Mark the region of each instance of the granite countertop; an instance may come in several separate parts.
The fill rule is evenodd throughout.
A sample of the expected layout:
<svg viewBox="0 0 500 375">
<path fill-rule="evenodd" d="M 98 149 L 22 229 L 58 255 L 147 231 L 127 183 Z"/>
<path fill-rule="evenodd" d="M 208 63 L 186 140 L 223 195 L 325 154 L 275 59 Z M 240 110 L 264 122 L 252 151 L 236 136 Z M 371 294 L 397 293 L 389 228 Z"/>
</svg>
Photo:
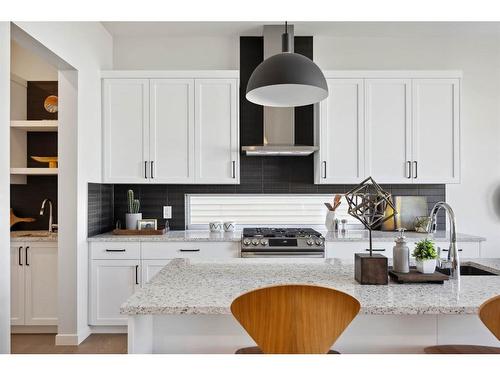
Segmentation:
<svg viewBox="0 0 500 375">
<path fill-rule="evenodd" d="M 322 232 L 327 242 L 332 242 L 369 241 L 369 234 L 367 230 L 347 230 L 345 234 L 343 234 L 336 232 Z M 432 238 L 436 241 L 449 241 L 448 231 L 438 231 L 435 233 L 429 234 L 427 233 L 405 232 L 405 237 L 409 240 L 418 240 L 426 238 Z M 375 242 L 382 242 L 393 241 L 398 236 L 398 232 L 390 231 L 372 231 L 372 240 Z M 457 242 L 479 242 L 486 241 L 486 238 L 467 234 L 457 233 Z"/>
<path fill-rule="evenodd" d="M 131 241 L 132 242 L 149 242 L 153 241 L 164 242 L 178 241 L 181 242 L 185 241 L 192 242 L 241 242 L 241 231 L 229 232 L 220 232 L 214 233 L 207 230 L 187 230 L 183 231 L 171 230 L 162 235 L 114 235 L 110 232 L 93 236 L 88 238 L 88 242 L 106 242 L 110 241 L 125 242 Z"/>
<path fill-rule="evenodd" d="M 57 242 L 58 238 L 58 233 L 49 233 L 48 231 L 36 230 L 34 231 L 14 231 L 10 232 L 11 242 Z"/>
<path fill-rule="evenodd" d="M 443 284 L 397 284 L 391 282 L 387 285 L 360 285 L 354 279 L 353 263 L 337 259 L 289 259 L 238 259 L 219 261 L 192 261 L 185 259 L 175 259 L 161 270 L 148 284 L 129 298 L 121 307 L 121 313 L 130 315 L 148 314 L 230 314 L 230 304 L 238 296 L 246 292 L 263 286 L 294 283 L 312 284 L 335 288 L 353 296 L 361 302 L 361 314 L 387 314 L 400 315 L 423 314 L 477 314 L 479 306 L 486 300 L 500 293 L 500 276 L 462 276 L 460 291 L 456 280 L 447 281 Z M 476 259 L 462 262 L 463 264 L 472 263 L 500 275 L 500 259 Z"/>
<path fill-rule="evenodd" d="M 110 232 L 93 236 L 88 238 L 88 242 L 109 241 L 136 241 L 141 242 L 160 241 L 181 241 L 194 242 L 198 241 L 219 242 L 237 242 L 241 241 L 241 231 L 213 233 L 207 230 L 193 230 L 177 231 L 167 231 L 164 235 L 144 236 L 134 236 L 114 235 Z M 334 232 L 320 231 L 328 242 L 361 242 L 368 241 L 368 230 L 349 230 L 344 234 Z M 406 232 L 405 235 L 410 240 L 414 239 L 416 240 L 431 237 L 437 240 L 450 241 L 447 236 L 447 232 L 439 231 L 431 235 L 423 233 L 410 232 Z M 374 242 L 392 242 L 397 235 L 397 232 L 391 232 L 373 231 L 372 236 Z M 486 239 L 482 237 L 458 233 L 457 236 L 457 242 L 476 242 L 485 241 Z"/>
</svg>

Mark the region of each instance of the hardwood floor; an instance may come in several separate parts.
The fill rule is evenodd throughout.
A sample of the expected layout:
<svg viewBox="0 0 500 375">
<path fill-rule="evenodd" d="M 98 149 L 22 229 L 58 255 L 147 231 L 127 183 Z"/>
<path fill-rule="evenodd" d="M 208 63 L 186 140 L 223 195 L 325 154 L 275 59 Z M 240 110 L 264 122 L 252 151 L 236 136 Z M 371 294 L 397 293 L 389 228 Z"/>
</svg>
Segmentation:
<svg viewBox="0 0 500 375">
<path fill-rule="evenodd" d="M 78 346 L 55 346 L 55 334 L 11 334 L 11 350 L 12 354 L 127 354 L 127 334 L 92 334 L 83 342 Z"/>
</svg>

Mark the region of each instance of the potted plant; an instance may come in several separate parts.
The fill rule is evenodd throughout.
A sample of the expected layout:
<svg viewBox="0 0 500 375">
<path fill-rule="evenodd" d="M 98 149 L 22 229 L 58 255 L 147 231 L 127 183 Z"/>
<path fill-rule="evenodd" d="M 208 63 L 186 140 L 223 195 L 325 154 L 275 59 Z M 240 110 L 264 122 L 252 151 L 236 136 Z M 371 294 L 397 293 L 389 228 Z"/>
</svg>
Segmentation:
<svg viewBox="0 0 500 375">
<path fill-rule="evenodd" d="M 435 247 L 434 242 L 426 238 L 416 243 L 416 247 L 412 254 L 416 259 L 416 266 L 418 271 L 425 274 L 430 274 L 435 272 L 437 260 L 438 255 Z"/>
<path fill-rule="evenodd" d="M 133 190 L 128 190 L 127 195 L 128 211 L 126 214 L 126 229 L 138 229 L 137 224 L 138 220 L 142 220 L 142 213 L 139 213 L 140 206 L 140 202 L 138 199 L 134 199 L 134 194 Z"/>
</svg>

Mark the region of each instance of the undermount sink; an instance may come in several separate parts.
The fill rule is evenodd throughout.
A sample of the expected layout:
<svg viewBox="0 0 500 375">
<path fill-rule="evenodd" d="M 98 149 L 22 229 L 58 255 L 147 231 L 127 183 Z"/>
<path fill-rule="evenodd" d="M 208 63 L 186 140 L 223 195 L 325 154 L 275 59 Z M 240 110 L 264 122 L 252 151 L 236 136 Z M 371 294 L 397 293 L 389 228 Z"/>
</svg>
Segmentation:
<svg viewBox="0 0 500 375">
<path fill-rule="evenodd" d="M 461 265 L 460 268 L 460 275 L 463 276 L 500 276 L 492 272 L 481 269 L 472 265 Z M 450 270 L 448 269 L 439 269 L 438 267 L 437 271 L 447 275 L 450 275 Z"/>
</svg>

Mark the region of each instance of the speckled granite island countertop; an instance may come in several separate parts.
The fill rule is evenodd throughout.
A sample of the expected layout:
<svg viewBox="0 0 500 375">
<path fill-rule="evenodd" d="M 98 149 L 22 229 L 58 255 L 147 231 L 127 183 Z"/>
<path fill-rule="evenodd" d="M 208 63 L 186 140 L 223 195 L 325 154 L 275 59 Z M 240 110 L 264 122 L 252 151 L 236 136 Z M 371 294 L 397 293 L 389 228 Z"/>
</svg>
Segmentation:
<svg viewBox="0 0 500 375">
<path fill-rule="evenodd" d="M 353 264 L 336 259 L 319 260 L 247 259 L 236 259 L 217 262 L 190 261 L 186 259 L 175 259 L 161 270 L 146 286 L 129 298 L 121 307 L 121 313 L 130 315 L 173 314 L 230 314 L 230 304 L 238 296 L 246 292 L 263 286 L 292 283 L 303 283 L 330 287 L 346 292 L 359 300 L 362 306 L 361 314 L 383 314 L 403 315 L 422 314 L 476 314 L 480 305 L 486 300 L 500 293 L 500 276 L 462 276 L 460 291 L 458 293 L 456 281 L 447 281 L 443 284 L 401 284 L 391 283 L 377 286 L 361 285 L 354 280 Z M 500 274 L 500 259 L 477 259 L 463 262 L 473 263 L 479 267 Z"/>
<path fill-rule="evenodd" d="M 242 231 L 213 233 L 207 230 L 193 230 L 177 231 L 167 231 L 164 235 L 146 236 L 134 236 L 114 235 L 110 232 L 93 236 L 88 238 L 89 242 L 125 241 L 140 242 L 146 242 L 157 241 L 162 242 L 181 241 L 194 242 L 198 241 L 205 242 L 237 242 L 241 241 Z M 368 231 L 364 230 L 349 230 L 344 234 L 334 232 L 320 231 L 327 242 L 361 242 L 368 241 Z M 450 241 L 447 237 L 447 233 L 443 231 L 439 231 L 431 235 L 413 232 L 406 232 L 405 235 L 409 240 L 416 240 L 431 237 L 438 241 Z M 391 232 L 373 231 L 373 242 L 392 242 L 397 235 L 397 232 Z M 487 240 L 483 237 L 457 233 L 457 242 L 479 242 Z"/>
</svg>

